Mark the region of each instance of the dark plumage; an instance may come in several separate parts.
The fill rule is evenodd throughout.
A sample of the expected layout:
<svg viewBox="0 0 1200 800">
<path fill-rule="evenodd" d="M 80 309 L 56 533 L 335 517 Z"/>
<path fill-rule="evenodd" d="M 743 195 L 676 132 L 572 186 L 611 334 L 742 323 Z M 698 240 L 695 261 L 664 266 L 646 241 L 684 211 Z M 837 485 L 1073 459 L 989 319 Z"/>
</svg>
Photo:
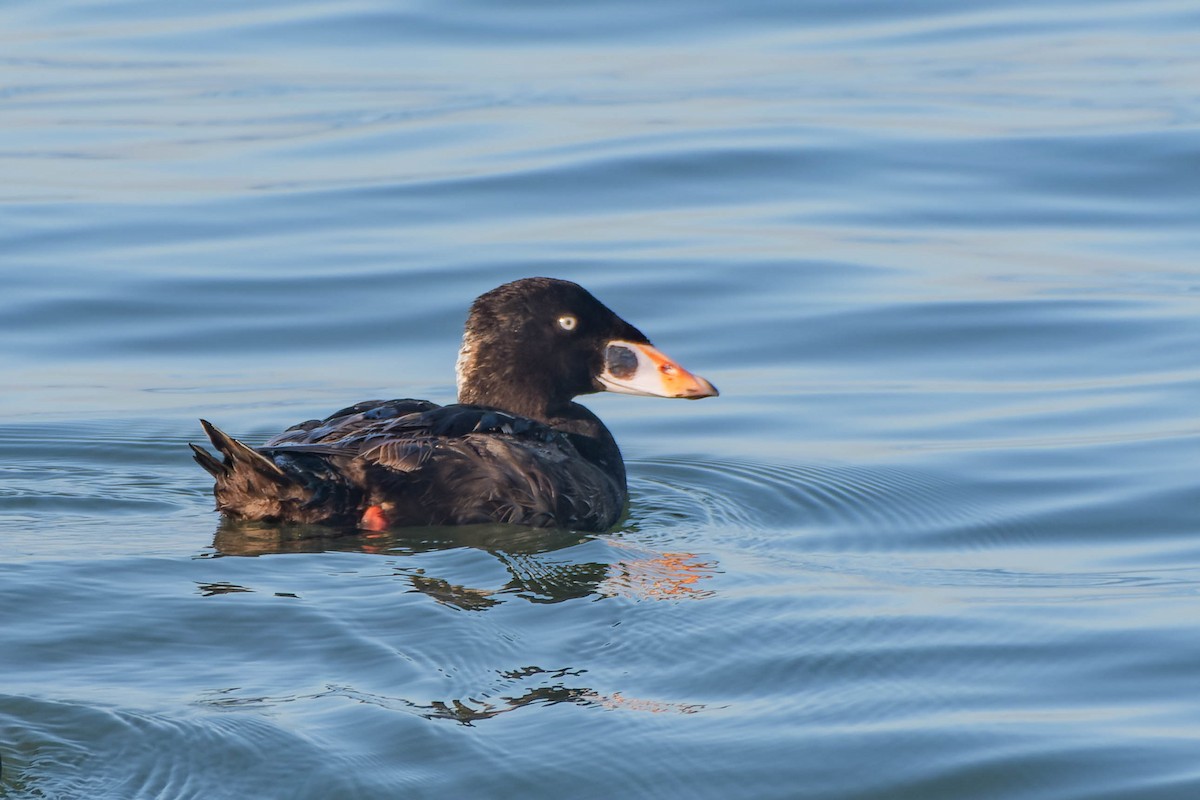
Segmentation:
<svg viewBox="0 0 1200 800">
<path fill-rule="evenodd" d="M 441 406 L 422 400 L 367 401 L 290 428 L 258 448 L 250 448 L 202 419 L 205 431 L 223 459 L 193 444 L 194 459 L 215 478 L 216 508 L 231 517 L 281 522 L 318 523 L 379 529 L 390 526 L 451 525 L 494 522 L 595 531 L 608 529 L 620 519 L 627 497 L 625 469 L 617 444 L 600 419 L 573 400 L 577 395 L 605 391 L 696 399 L 718 394 L 710 383 L 687 372 L 651 346 L 647 338 L 574 283 L 546 278 L 529 278 L 506 284 L 479 297 L 471 307 L 457 366 L 459 404 Z"/>
</svg>

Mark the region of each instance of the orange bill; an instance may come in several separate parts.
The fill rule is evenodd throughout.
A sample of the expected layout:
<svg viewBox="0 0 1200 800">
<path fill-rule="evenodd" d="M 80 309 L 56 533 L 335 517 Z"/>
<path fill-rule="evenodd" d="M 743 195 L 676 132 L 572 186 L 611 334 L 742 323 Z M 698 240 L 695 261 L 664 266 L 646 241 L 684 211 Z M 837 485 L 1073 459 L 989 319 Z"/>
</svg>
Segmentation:
<svg viewBox="0 0 1200 800">
<path fill-rule="evenodd" d="M 709 381 L 691 373 L 648 343 L 637 343 L 621 340 L 614 340 L 607 343 L 605 358 L 605 369 L 598 379 L 604 389 L 611 392 L 660 397 L 694 399 L 716 396 L 720 393 Z"/>
</svg>

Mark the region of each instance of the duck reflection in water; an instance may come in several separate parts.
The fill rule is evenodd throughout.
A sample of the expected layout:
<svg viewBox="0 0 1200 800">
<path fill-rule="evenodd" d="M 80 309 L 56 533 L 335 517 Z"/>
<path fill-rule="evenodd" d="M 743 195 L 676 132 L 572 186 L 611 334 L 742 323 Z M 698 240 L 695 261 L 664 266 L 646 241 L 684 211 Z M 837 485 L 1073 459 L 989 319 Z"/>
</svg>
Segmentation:
<svg viewBox="0 0 1200 800">
<path fill-rule="evenodd" d="M 566 703 L 574 705 L 660 714 L 695 714 L 709 709 L 705 704 L 672 702 L 630 697 L 620 692 L 605 694 L 586 686 L 573 684 L 582 683 L 586 669 L 544 669 L 531 666 L 518 669 L 497 672 L 495 681 L 469 697 L 417 702 L 400 697 L 364 691 L 346 686 L 332 686 L 318 693 L 300 696 L 239 696 L 236 689 L 218 690 L 202 703 L 223 709 L 269 706 L 303 700 L 338 697 L 388 710 L 415 714 L 427 719 L 445 719 L 467 726 L 525 708 Z M 526 684 L 539 682 L 543 685 L 525 688 Z"/>
<path fill-rule="evenodd" d="M 592 596 L 653 600 L 704 599 L 714 594 L 705 584 L 718 570 L 715 562 L 690 553 L 659 552 L 614 535 L 601 536 L 553 529 L 492 525 L 400 529 L 395 531 L 369 532 L 355 529 L 337 533 L 326 526 L 298 526 L 223 519 L 219 524 L 212 543 L 215 556 L 253 556 L 290 553 L 349 552 L 418 557 L 424 553 L 468 547 L 489 553 L 503 565 L 510 579 L 500 587 L 467 587 L 444 577 L 428 574 L 426 562 L 398 566 L 395 574 L 436 602 L 465 610 L 482 612 L 514 596 L 534 603 L 555 603 Z M 591 544 L 604 545 L 612 559 L 579 561 L 569 558 L 569 549 Z"/>
<path fill-rule="evenodd" d="M 702 599 L 715 594 L 704 585 L 717 571 L 716 565 L 693 554 L 659 552 L 626 540 L 619 533 L 601 536 L 552 529 L 489 525 L 376 532 L 349 530 L 339 534 L 323 526 L 284 526 L 224 519 L 217 528 L 210 557 L 246 557 L 286 553 L 356 552 L 388 556 L 390 561 L 411 557 L 415 565 L 396 567 L 395 576 L 439 604 L 467 611 L 486 611 L 517 598 L 533 603 L 554 603 L 590 597 L 623 597 L 634 601 Z M 351 687 L 333 686 L 315 696 L 336 696 L 430 719 L 445 719 L 467 727 L 520 709 L 565 703 L 577 706 L 660 714 L 694 714 L 706 710 L 706 705 L 631 696 L 619 691 L 603 692 L 587 684 L 586 669 L 525 666 L 492 674 L 486 684 L 457 698 L 421 700 L 365 692 Z M 509 580 L 494 587 L 470 587 L 428 573 L 428 560 L 420 560 L 422 554 L 467 547 L 488 553 L 504 566 Z M 297 697 L 243 697 L 231 688 L 208 702 L 221 706 L 255 706 L 294 701 Z M 206 597 L 256 591 L 251 587 L 217 583 L 200 585 L 199 592 Z M 593 557 L 598 549 L 611 559 L 570 559 L 581 548 Z"/>
</svg>

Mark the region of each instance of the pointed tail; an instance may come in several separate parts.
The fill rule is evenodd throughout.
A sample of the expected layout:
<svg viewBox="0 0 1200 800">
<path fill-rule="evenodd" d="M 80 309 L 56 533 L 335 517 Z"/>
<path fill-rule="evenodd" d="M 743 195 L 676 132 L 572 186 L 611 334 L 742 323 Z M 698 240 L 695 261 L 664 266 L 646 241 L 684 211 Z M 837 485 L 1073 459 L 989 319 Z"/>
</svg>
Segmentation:
<svg viewBox="0 0 1200 800">
<path fill-rule="evenodd" d="M 213 445 L 225 458 L 222 462 L 206 450 L 194 444 L 189 443 L 195 461 L 220 482 L 235 473 L 247 469 L 260 476 L 280 484 L 290 482 L 287 475 L 272 461 L 243 443 L 225 433 L 206 420 L 199 420 Z"/>
<path fill-rule="evenodd" d="M 319 446 L 300 448 L 288 447 L 287 457 L 279 456 L 285 462 L 286 470 L 269 457 L 230 436 L 205 420 L 201 420 L 202 426 L 221 458 L 202 447 L 191 444 L 194 460 L 215 479 L 214 494 L 218 511 L 238 518 L 279 522 L 310 523 L 353 523 L 359 519 L 362 492 L 329 462 Z"/>
</svg>

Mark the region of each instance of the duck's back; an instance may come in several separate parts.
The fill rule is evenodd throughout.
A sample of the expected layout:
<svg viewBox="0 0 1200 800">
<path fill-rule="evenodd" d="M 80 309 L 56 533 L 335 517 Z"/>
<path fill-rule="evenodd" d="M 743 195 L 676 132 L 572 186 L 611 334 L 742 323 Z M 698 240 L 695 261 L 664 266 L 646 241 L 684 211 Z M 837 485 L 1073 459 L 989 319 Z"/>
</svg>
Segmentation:
<svg viewBox="0 0 1200 800">
<path fill-rule="evenodd" d="M 493 409 L 463 405 L 440 406 L 420 399 L 361 402 L 327 417 L 296 425 L 253 451 L 208 425 L 210 436 L 226 460 L 196 458 L 217 478 L 215 493 L 219 510 L 234 516 L 288 522 L 374 526 L 455 525 L 493 522 L 602 531 L 617 523 L 626 501 L 623 464 L 606 429 L 599 439 Z"/>
</svg>

